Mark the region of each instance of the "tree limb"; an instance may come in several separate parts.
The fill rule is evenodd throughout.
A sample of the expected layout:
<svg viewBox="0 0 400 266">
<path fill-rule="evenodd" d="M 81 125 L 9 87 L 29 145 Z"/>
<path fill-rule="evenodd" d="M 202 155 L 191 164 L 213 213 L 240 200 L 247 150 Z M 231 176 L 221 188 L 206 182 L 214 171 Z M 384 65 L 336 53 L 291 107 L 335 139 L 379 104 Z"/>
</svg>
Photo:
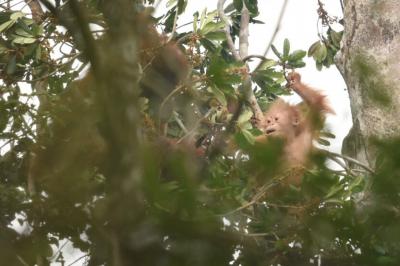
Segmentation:
<svg viewBox="0 0 400 266">
<path fill-rule="evenodd" d="M 241 58 L 236 49 L 234 43 L 230 34 L 230 24 L 228 18 L 225 16 L 224 9 L 223 7 L 226 1 L 227 0 L 218 0 L 217 8 L 220 19 L 225 22 L 225 33 L 228 46 L 234 57 L 238 62 L 239 60 L 240 62 Z"/>
<path fill-rule="evenodd" d="M 355 164 L 361 167 L 366 170 L 372 174 L 375 174 L 375 171 L 367 165 L 353 158 L 349 157 L 345 155 L 340 154 L 333 152 L 325 150 L 320 150 L 324 153 L 330 158 L 338 157 L 343 159 L 344 160 Z M 341 166 L 343 167 L 342 164 Z"/>
<path fill-rule="evenodd" d="M 249 10 L 244 3 L 241 14 L 241 19 L 239 37 L 239 48 L 240 56 L 242 59 L 248 57 L 249 40 L 248 42 L 250 17 Z M 265 118 L 262 111 L 253 92 L 251 78 L 249 73 L 246 78 L 242 85 L 246 99 L 249 103 L 253 111 L 257 124 Z M 249 70 L 248 64 L 246 64 L 247 69 Z"/>
<path fill-rule="evenodd" d="M 243 8 L 241 14 L 241 19 L 239 37 L 239 48 L 240 58 L 245 58 L 248 54 L 249 40 L 248 42 L 249 30 L 249 26 L 250 16 L 249 11 L 245 4 L 243 4 Z"/>
<path fill-rule="evenodd" d="M 264 52 L 264 56 L 265 58 L 269 51 L 269 50 L 271 47 L 276 37 L 276 36 L 280 29 L 282 20 L 285 13 L 288 2 L 288 0 L 285 0 L 282 6 L 277 22 L 273 35 L 270 40 Z M 255 69 L 256 71 L 261 66 L 262 62 L 260 62 Z"/>
</svg>

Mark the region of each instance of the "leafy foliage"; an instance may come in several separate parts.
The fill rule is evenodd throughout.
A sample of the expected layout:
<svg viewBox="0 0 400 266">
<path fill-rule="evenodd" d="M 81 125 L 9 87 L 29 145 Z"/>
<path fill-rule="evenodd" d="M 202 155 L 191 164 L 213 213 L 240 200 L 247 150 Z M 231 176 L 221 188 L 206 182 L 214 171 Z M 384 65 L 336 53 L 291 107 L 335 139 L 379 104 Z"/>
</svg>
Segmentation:
<svg viewBox="0 0 400 266">
<path fill-rule="evenodd" d="M 168 1 L 169 12 L 155 20 L 171 38 L 172 46 L 168 46 L 161 34 L 151 35 L 153 28 L 146 19 L 151 9 L 136 1 L 134 7 L 129 0 L 107 1 L 72 1 L 61 1 L 47 13 L 28 15 L 32 11 L 26 6 L 22 11 L 0 5 L 0 59 L 1 69 L 0 128 L 1 147 L 0 168 L 0 257 L 10 265 L 45 265 L 64 261 L 62 241 L 66 239 L 84 254 L 88 265 L 309 265 L 321 260 L 323 265 L 397 265 L 400 257 L 398 215 L 398 139 L 389 143 L 376 141 L 377 149 L 383 153 L 376 173 L 370 176 L 360 170 L 350 169 L 346 172 L 333 172 L 325 166 L 325 156 L 320 153 L 315 154 L 315 167 L 308 169 L 281 169 L 279 155 L 282 145 L 279 141 L 263 145 L 254 143 L 254 137 L 260 133 L 252 124 L 253 113 L 243 94 L 242 85 L 250 77 L 252 90 L 264 110 L 277 96 L 290 94 L 285 86 L 285 71 L 304 66 L 305 51 L 291 51 L 289 40 L 285 40 L 282 49 L 272 46 L 276 59 L 264 58 L 255 70 L 249 70 L 245 62 L 235 60 L 228 45 L 225 33 L 226 23 L 218 18 L 216 11 L 195 12 L 192 28 L 182 33 L 174 25 L 175 17 L 185 12 L 187 0 Z M 158 51 L 173 47 L 188 60 L 190 67 L 189 77 L 172 88 L 165 86 L 169 79 L 162 80 L 164 72 L 169 78 L 176 67 L 173 60 L 155 60 Z M 260 23 L 256 19 L 260 11 L 255 0 L 235 1 L 224 10 L 232 22 L 230 34 L 234 41 L 239 37 L 241 11 L 244 5 L 249 9 L 251 23 Z M 329 42 L 319 42 L 308 52 L 317 60 L 317 66 L 328 66 L 339 46 L 340 33 L 329 31 Z M 297 187 L 285 185 L 285 179 L 304 171 L 302 186 Z M 367 207 L 357 201 L 361 192 L 368 195 Z M 149 71 L 150 63 L 159 64 L 154 72 Z M 83 69 L 91 63 L 89 73 L 83 74 Z M 159 93 L 154 88 L 170 88 Z M 82 74 L 86 76 L 77 82 L 76 77 Z M 156 1 L 142 1 L 151 5 Z M 320 136 L 330 138 L 331 133 Z"/>
</svg>

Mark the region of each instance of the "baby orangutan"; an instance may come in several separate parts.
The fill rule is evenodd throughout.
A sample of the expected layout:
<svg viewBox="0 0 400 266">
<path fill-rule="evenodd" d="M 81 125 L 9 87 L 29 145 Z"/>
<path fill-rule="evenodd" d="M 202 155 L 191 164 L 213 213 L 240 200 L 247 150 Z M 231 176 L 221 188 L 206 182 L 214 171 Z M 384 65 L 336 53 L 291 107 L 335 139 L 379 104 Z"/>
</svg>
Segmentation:
<svg viewBox="0 0 400 266">
<path fill-rule="evenodd" d="M 313 140 L 317 138 L 319 132 L 322 128 L 326 113 L 335 113 L 327 103 L 324 95 L 301 82 L 301 78 L 298 73 L 294 72 L 289 74 L 290 87 L 303 99 L 303 102 L 296 105 L 291 105 L 278 98 L 264 115 L 264 119 L 260 124 L 260 128 L 264 134 L 256 138 L 257 142 L 265 143 L 271 138 L 280 138 L 283 142 L 283 150 L 282 159 L 284 167 L 289 168 L 302 167 L 307 166 L 308 161 L 313 144 Z M 286 182 L 290 184 L 299 185 L 301 181 L 301 175 L 296 175 Z"/>
</svg>

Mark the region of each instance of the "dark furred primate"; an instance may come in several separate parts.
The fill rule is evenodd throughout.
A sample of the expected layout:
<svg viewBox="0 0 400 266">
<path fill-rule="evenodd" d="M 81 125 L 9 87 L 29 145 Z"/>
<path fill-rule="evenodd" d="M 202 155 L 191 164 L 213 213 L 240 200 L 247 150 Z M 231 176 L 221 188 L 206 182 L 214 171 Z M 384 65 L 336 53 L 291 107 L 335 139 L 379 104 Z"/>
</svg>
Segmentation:
<svg viewBox="0 0 400 266">
<path fill-rule="evenodd" d="M 290 82 L 290 87 L 303 99 L 302 103 L 295 105 L 291 105 L 285 102 L 281 99 L 277 99 L 271 106 L 268 111 L 264 114 L 264 121 L 261 121 L 259 128 L 265 133 L 257 137 L 256 141 L 265 143 L 271 138 L 280 138 L 283 142 L 282 164 L 286 168 L 302 167 L 307 166 L 313 145 L 313 140 L 317 138 L 320 130 L 321 130 L 324 122 L 326 113 L 335 113 L 327 103 L 325 96 L 301 82 L 301 76 L 295 72 L 289 74 L 288 78 Z M 289 183 L 298 185 L 302 179 L 298 176 L 292 180 L 288 180 Z"/>
</svg>

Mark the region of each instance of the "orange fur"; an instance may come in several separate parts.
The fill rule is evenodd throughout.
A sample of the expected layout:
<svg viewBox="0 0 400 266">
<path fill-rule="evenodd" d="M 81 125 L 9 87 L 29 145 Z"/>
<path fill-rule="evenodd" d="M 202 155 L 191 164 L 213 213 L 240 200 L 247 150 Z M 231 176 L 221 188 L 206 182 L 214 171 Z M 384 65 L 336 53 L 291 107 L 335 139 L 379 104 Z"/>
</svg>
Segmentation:
<svg viewBox="0 0 400 266">
<path fill-rule="evenodd" d="M 296 105 L 291 105 L 285 102 L 281 98 L 275 101 L 264 115 L 264 121 L 259 125 L 264 134 L 256 138 L 256 141 L 265 143 L 270 138 L 274 137 L 283 139 L 284 143 L 283 152 L 283 165 L 288 168 L 297 167 L 304 167 L 308 165 L 309 160 L 309 156 L 312 150 L 313 140 L 317 138 L 319 132 L 322 128 L 326 113 L 335 113 L 328 104 L 324 95 L 301 82 L 300 74 L 294 72 L 289 75 L 290 85 L 293 90 L 302 97 L 303 102 Z M 301 174 L 291 179 L 287 183 L 298 185 L 301 181 Z"/>
</svg>

